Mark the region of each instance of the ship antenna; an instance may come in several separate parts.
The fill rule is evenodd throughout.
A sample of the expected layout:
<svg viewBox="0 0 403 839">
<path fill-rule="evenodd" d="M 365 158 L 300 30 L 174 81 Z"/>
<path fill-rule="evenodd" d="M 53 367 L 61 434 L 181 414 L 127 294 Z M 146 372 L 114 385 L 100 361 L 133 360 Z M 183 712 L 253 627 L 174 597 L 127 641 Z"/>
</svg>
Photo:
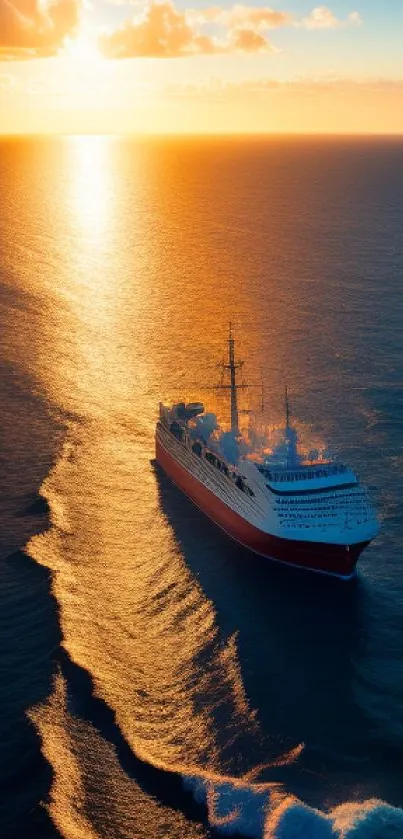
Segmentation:
<svg viewBox="0 0 403 839">
<path fill-rule="evenodd" d="M 231 431 L 235 436 L 239 436 L 239 417 L 237 397 L 237 391 L 248 387 L 248 384 L 237 384 L 237 371 L 241 369 L 244 362 L 235 360 L 235 342 L 232 330 L 232 321 L 229 324 L 228 349 L 228 363 L 223 362 L 221 366 L 223 371 L 229 371 L 230 377 L 230 384 L 228 385 L 222 383 L 216 386 L 217 389 L 230 390 Z"/>
<path fill-rule="evenodd" d="M 260 370 L 261 384 L 261 407 L 260 405 L 262 415 L 264 412 L 264 388 L 263 371 L 261 366 Z"/>
<path fill-rule="evenodd" d="M 289 429 L 290 425 L 290 407 L 288 395 L 288 388 L 286 384 L 285 386 L 285 405 L 286 425 L 286 429 Z"/>
<path fill-rule="evenodd" d="M 284 396 L 285 400 L 285 416 L 286 422 L 285 433 L 285 437 L 287 449 L 286 463 L 288 469 L 293 465 L 293 459 L 292 454 L 290 450 L 290 413 L 290 408 L 288 396 L 288 389 L 285 383 L 285 392 Z"/>
<path fill-rule="evenodd" d="M 232 324 L 230 321 L 229 326 L 228 351 L 228 366 L 230 373 L 230 386 L 231 408 L 231 431 L 235 434 L 239 434 L 239 420 L 238 416 L 237 393 L 236 373 L 237 367 L 235 360 L 235 341 L 232 332 Z"/>
</svg>

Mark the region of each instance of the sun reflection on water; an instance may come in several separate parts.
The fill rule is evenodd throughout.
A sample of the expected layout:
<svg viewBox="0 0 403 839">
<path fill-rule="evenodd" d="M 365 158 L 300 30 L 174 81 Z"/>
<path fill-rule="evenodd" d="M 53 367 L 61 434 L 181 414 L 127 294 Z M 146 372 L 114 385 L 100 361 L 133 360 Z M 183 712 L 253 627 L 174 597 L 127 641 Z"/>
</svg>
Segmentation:
<svg viewBox="0 0 403 839">
<path fill-rule="evenodd" d="M 71 196 L 72 208 L 86 235 L 93 239 L 100 240 L 111 221 L 113 194 L 111 179 L 110 163 L 111 141 L 103 136 L 81 136 L 72 138 L 69 142 L 69 149 L 72 155 L 72 175 L 71 184 L 72 192 Z"/>
</svg>

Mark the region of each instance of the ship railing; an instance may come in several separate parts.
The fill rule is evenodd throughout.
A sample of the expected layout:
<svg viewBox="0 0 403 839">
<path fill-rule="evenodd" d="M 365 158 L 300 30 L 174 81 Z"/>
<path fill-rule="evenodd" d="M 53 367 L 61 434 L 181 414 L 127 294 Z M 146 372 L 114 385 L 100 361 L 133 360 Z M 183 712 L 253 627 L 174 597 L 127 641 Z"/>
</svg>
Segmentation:
<svg viewBox="0 0 403 839">
<path fill-rule="evenodd" d="M 293 472 L 289 470 L 273 471 L 262 465 L 258 466 L 259 471 L 270 481 L 274 483 L 293 482 L 298 481 L 318 479 L 331 477 L 340 474 L 344 474 L 351 470 L 341 464 L 330 467 L 321 467 L 311 468 L 307 467 L 305 471 L 297 471 Z"/>
<path fill-rule="evenodd" d="M 191 448 L 194 454 L 203 459 L 207 460 L 208 463 L 213 466 L 233 483 L 237 488 L 250 497 L 254 497 L 255 494 L 248 484 L 245 478 L 237 471 L 235 467 L 231 467 L 216 453 L 203 446 L 199 441 L 193 441 Z M 195 442 L 201 445 L 201 450 L 196 452 L 194 448 Z"/>
</svg>

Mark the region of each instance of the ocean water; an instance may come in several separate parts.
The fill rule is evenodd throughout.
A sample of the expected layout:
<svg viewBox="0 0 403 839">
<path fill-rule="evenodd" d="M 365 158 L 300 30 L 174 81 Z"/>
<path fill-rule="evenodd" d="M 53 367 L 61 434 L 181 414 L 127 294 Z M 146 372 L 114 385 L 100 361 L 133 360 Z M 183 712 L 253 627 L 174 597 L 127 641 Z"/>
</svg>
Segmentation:
<svg viewBox="0 0 403 839">
<path fill-rule="evenodd" d="M 403 142 L 397 139 L 213 139 L 129 140 L 92 137 L 57 140 L 2 140 L 0 144 L 0 507 L 1 823 L 4 837 L 87 839 L 187 839 L 223 835 L 293 838 L 403 836 L 403 510 L 403 345 L 401 284 L 403 277 Z M 153 434 L 159 400 L 202 397 L 225 423 L 229 407 L 209 387 L 217 381 L 217 363 L 223 357 L 229 319 L 233 322 L 246 379 L 265 388 L 265 422 L 280 420 L 284 380 L 288 382 L 294 419 L 309 447 L 325 443 L 356 470 L 371 489 L 382 524 L 381 534 L 360 559 L 357 580 L 350 585 L 276 566 L 246 554 L 221 535 L 154 466 Z M 259 403 L 259 386 L 250 390 L 250 404 Z"/>
</svg>

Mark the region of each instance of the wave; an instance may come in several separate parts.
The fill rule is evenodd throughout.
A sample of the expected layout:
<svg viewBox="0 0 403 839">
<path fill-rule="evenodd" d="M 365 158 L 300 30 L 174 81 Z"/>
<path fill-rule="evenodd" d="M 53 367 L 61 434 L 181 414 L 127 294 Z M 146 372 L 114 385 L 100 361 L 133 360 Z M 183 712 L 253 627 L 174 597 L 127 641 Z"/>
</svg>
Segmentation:
<svg viewBox="0 0 403 839">
<path fill-rule="evenodd" d="M 108 784 L 113 786 L 114 772 L 119 779 L 118 787 L 122 787 L 131 778 L 148 795 L 143 807 L 151 807 L 148 797 L 185 819 L 185 823 L 207 829 L 210 836 L 228 835 L 256 839 L 379 839 L 391 839 L 403 836 L 403 810 L 378 799 L 346 802 L 325 809 L 315 808 L 293 793 L 292 770 L 299 774 L 298 766 L 301 750 L 274 761 L 269 765 L 271 782 L 252 781 L 253 772 L 238 779 L 209 772 L 190 774 L 171 771 L 169 766 L 155 766 L 152 761 L 139 757 L 120 729 L 114 709 L 97 696 L 92 675 L 72 660 L 65 648 L 59 648 L 60 629 L 56 620 L 53 636 L 53 663 L 57 652 L 57 662 L 66 683 L 70 740 L 74 733 L 74 719 L 80 723 L 74 749 L 85 793 L 87 824 L 96 825 L 97 835 L 103 836 L 102 815 L 105 799 L 98 802 L 90 778 L 97 771 L 90 752 L 87 757 L 88 737 L 96 738 L 94 744 L 101 755 L 112 745 L 119 771 L 108 751 L 110 763 L 102 770 L 103 796 L 108 794 Z M 20 566 L 25 578 L 31 574 L 48 579 L 50 575 L 26 554 L 12 557 L 13 572 Z M 49 787 L 52 782 L 52 797 L 59 782 L 56 758 L 44 749 L 44 757 L 48 767 L 52 767 L 53 777 L 46 778 Z M 51 591 L 45 586 L 46 599 L 34 597 L 42 616 L 46 601 L 54 616 L 54 603 Z M 54 828 L 64 834 L 63 820 L 55 819 Z M 10 821 L 14 820 L 18 802 L 15 796 Z M 47 686 L 55 673 L 54 664 L 49 668 Z M 120 823 L 122 815 L 118 807 L 115 820 Z M 289 778 L 284 777 L 283 766 L 290 770 Z M 175 819 L 172 825 L 174 830 L 180 824 Z M 19 616 L 13 603 L 14 619 Z M 37 713 L 31 718 L 38 724 Z M 39 732 L 43 735 L 44 728 L 39 724 Z M 74 795 L 69 804 L 74 808 Z M 48 790 L 43 789 L 45 801 Z M 47 830 L 52 829 L 48 821 Z"/>
<path fill-rule="evenodd" d="M 129 795 L 138 796 L 140 790 L 153 801 L 166 808 L 164 818 L 170 820 L 166 810 L 177 815 L 171 825 L 172 830 L 188 825 L 188 835 L 206 835 L 197 833 L 197 826 L 207 828 L 210 839 L 224 835 L 241 837 L 245 839 L 399 839 L 403 834 L 403 810 L 377 799 L 346 802 L 325 811 L 310 806 L 290 793 L 287 784 L 274 780 L 269 783 L 252 782 L 249 778 L 238 779 L 204 774 L 182 775 L 182 784 L 177 772 L 155 766 L 136 755 L 121 732 L 114 713 L 95 693 L 92 675 L 74 662 L 63 648 L 59 655 L 60 672 L 66 696 L 69 739 L 77 739 L 74 749 L 75 757 L 83 771 L 81 777 L 87 802 L 85 809 L 90 824 L 98 823 L 97 836 L 104 836 L 104 826 L 94 802 L 95 790 L 90 778 L 94 772 L 99 774 L 99 783 L 105 786 L 100 804 L 104 810 L 108 784 L 119 774 L 119 787 L 128 782 L 123 779 L 132 779 L 135 783 Z M 93 750 L 106 755 L 109 743 L 113 749 L 104 768 L 93 766 L 91 759 L 86 756 L 89 738 L 93 741 Z M 280 764 L 273 763 L 273 777 L 280 777 Z M 291 762 L 300 755 L 291 753 L 283 759 Z M 62 702 L 57 702 L 60 714 Z M 66 721 L 60 720 L 64 729 Z M 152 804 L 143 802 L 146 808 Z M 56 767 L 56 785 L 58 772 Z"/>
<path fill-rule="evenodd" d="M 377 770 L 369 763 L 350 773 L 351 754 L 356 755 L 354 736 L 341 737 L 347 718 L 354 735 L 367 732 L 352 704 L 348 688 L 355 673 L 351 656 L 357 651 L 360 623 L 359 590 L 338 591 L 326 585 L 326 598 L 322 596 L 322 583 L 271 574 L 269 587 L 264 573 L 250 567 L 238 601 L 238 586 L 230 586 L 236 572 L 236 552 L 226 566 L 223 548 L 217 589 L 216 538 L 171 489 L 165 492 L 163 479 L 154 491 L 152 474 L 142 483 L 143 499 L 148 498 L 148 511 L 136 504 L 133 520 L 124 515 L 127 494 L 132 490 L 132 471 L 128 470 L 116 501 L 109 485 L 116 466 L 114 448 L 85 437 L 86 446 L 76 447 L 67 440 L 63 456 L 41 489 L 50 509 L 51 528 L 30 542 L 29 549 L 35 562 L 55 571 L 54 593 L 60 605 L 64 648 L 57 658 L 66 687 L 67 707 L 58 726 L 71 742 L 84 799 L 86 821 L 102 836 L 123 824 L 129 816 L 116 800 L 131 780 L 129 809 L 134 806 L 134 787 L 147 792 L 147 808 L 151 800 L 212 836 L 227 835 L 264 839 L 377 838 L 401 837 L 403 812 L 382 800 L 390 797 L 370 773 Z M 265 736 L 254 711 L 261 684 L 276 692 L 264 719 L 270 737 Z M 66 771 L 45 735 L 45 754 L 57 774 L 52 794 L 62 786 Z M 293 743 L 310 742 L 310 748 L 279 758 Z M 262 755 L 274 758 L 262 771 L 245 769 L 262 760 Z M 231 594 L 231 608 L 222 631 L 218 621 Z M 286 731 L 291 726 L 290 740 L 273 741 L 273 731 Z M 269 719 L 286 702 L 287 716 Z M 77 796 L 74 788 L 67 804 L 74 811 Z M 265 639 L 250 659 L 250 646 Z M 318 730 L 314 719 L 326 707 Z M 249 635 L 251 607 L 254 611 L 253 633 Z M 244 665 L 254 663 L 253 679 Z M 55 811 L 65 812 L 61 797 Z M 197 552 L 197 542 L 203 543 L 204 555 Z M 133 543 L 125 524 L 137 535 Z M 320 693 L 323 682 L 333 689 Z M 182 835 L 174 825 L 169 835 Z"/>
<path fill-rule="evenodd" d="M 192 791 L 198 803 L 204 803 L 207 809 L 209 823 L 214 830 L 224 835 L 240 836 L 246 839 L 397 839 L 403 835 L 403 810 L 376 799 L 359 802 L 350 802 L 337 806 L 326 813 L 310 807 L 287 793 L 283 787 L 274 783 L 269 785 L 245 785 L 227 780 L 221 783 L 193 776 L 183 777 L 184 788 Z"/>
</svg>

